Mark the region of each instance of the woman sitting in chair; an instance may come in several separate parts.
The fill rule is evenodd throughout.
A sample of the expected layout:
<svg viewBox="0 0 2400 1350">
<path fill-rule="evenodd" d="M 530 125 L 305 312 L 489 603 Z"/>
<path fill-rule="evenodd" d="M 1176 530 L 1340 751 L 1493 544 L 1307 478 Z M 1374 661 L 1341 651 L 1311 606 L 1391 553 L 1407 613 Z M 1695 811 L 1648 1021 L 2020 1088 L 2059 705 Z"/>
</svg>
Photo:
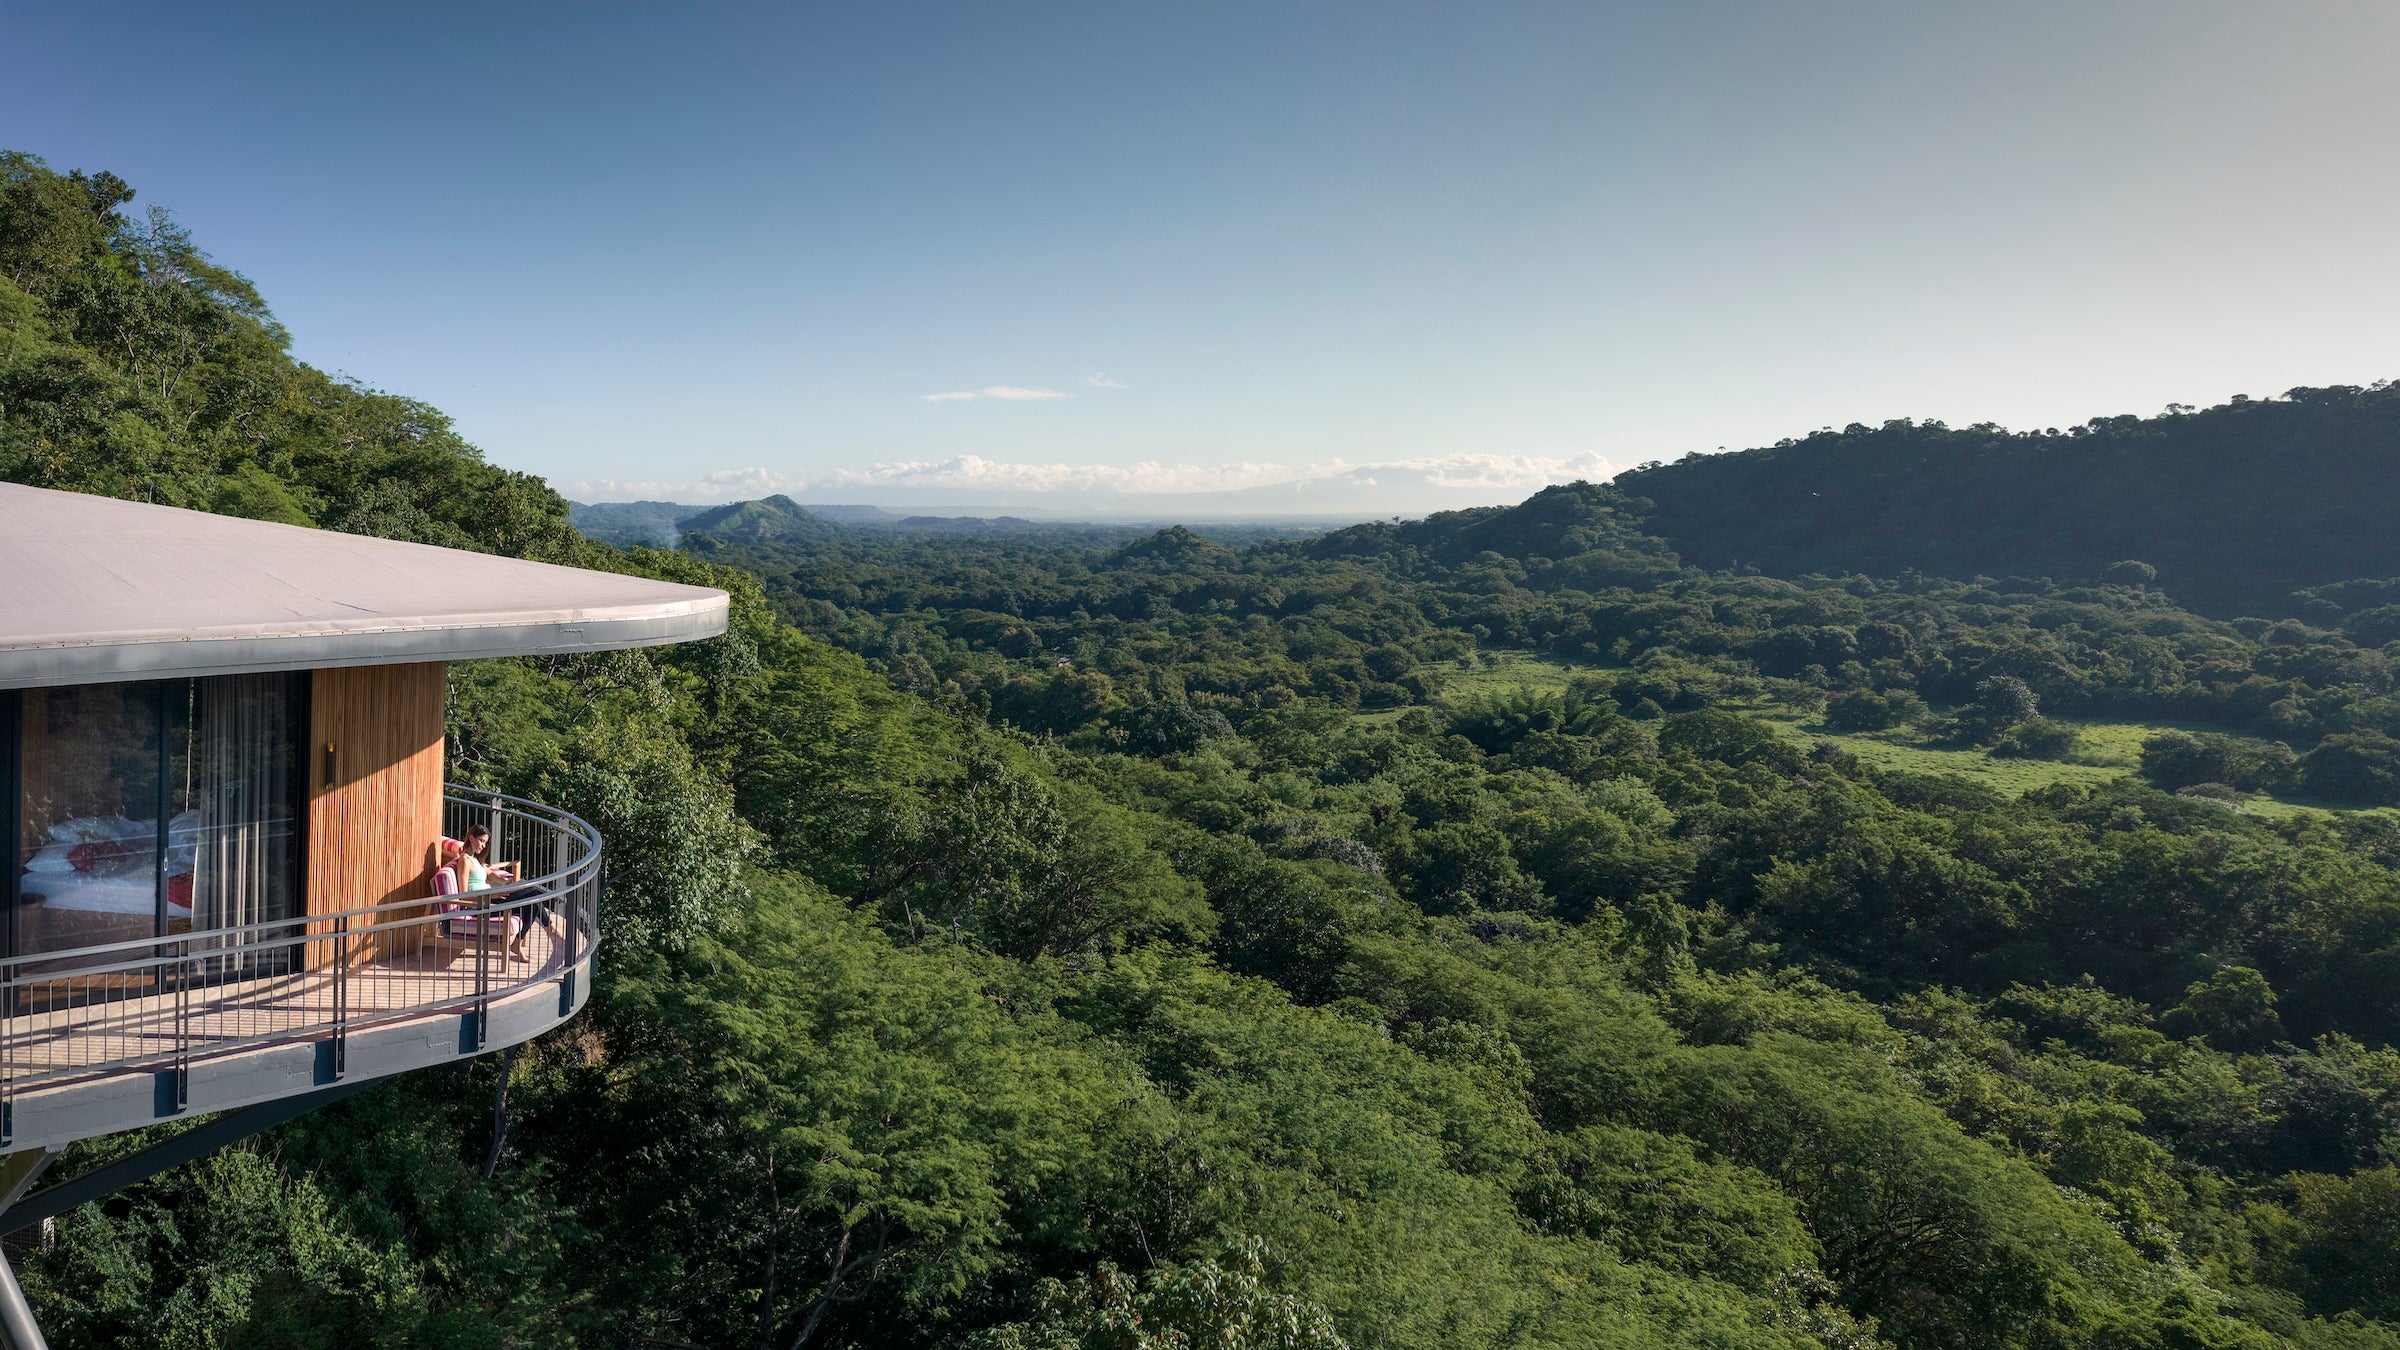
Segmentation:
<svg viewBox="0 0 2400 1350">
<path fill-rule="evenodd" d="M 484 860 L 490 849 L 490 829 L 478 823 L 467 830 L 460 862 L 463 888 L 470 891 L 490 889 L 495 883 L 515 882 L 523 867 L 518 861 L 490 862 Z M 536 922 L 554 940 L 561 936 L 545 905 L 537 901 L 517 911 L 524 923 L 508 950 L 512 960 L 530 960 L 523 942 Z M 532 896 L 539 892 L 528 888 L 500 898 L 511 899 L 518 895 Z"/>
<path fill-rule="evenodd" d="M 445 837 L 437 843 L 433 887 L 436 897 L 460 897 L 493 891 L 493 880 L 509 880 L 509 874 L 487 867 L 473 851 L 468 841 Z M 514 960 L 530 959 L 521 944 L 526 920 L 522 914 L 498 916 L 501 930 L 510 935 L 508 954 Z M 491 897 L 496 904 L 513 898 L 509 893 Z M 451 905 L 444 908 L 453 910 L 461 906 Z"/>
</svg>

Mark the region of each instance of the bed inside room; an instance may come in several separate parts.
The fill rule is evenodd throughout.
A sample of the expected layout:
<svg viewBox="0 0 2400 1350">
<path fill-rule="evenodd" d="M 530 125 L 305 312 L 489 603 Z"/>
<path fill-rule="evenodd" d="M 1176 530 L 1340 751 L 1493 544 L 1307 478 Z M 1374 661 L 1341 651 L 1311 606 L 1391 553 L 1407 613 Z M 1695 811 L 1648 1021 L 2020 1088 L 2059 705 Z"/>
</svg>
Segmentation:
<svg viewBox="0 0 2400 1350">
<path fill-rule="evenodd" d="M 18 718 L 15 903 L 8 916 L 9 953 L 21 972 L 40 975 L 78 963 L 43 955 L 215 929 L 238 929 L 225 945 L 256 944 L 266 936 L 253 926 L 296 916 L 300 893 L 298 769 L 303 687 L 295 676 L 274 674 L 79 686 L 22 691 Z"/>
</svg>

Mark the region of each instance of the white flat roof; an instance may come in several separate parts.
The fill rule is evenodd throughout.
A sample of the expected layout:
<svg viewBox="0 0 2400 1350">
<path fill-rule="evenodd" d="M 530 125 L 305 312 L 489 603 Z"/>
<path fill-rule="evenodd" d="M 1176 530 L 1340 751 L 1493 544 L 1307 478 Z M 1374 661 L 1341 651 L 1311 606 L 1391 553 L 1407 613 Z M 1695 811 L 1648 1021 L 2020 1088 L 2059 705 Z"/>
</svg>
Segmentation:
<svg viewBox="0 0 2400 1350">
<path fill-rule="evenodd" d="M 726 629 L 728 597 L 722 590 L 19 485 L 0 483 L 0 688 L 597 650 L 665 644 L 715 636 Z"/>
</svg>

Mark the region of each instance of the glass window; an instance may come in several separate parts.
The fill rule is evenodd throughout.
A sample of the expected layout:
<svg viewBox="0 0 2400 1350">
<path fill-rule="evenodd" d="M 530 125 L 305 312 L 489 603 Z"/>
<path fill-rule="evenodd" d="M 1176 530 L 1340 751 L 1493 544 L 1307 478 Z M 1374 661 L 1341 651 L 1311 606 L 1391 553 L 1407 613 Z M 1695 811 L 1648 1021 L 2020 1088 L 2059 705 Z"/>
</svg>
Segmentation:
<svg viewBox="0 0 2400 1350">
<path fill-rule="evenodd" d="M 98 944 L 232 928 L 239 930 L 207 945 L 211 968 L 246 967 L 239 950 L 273 935 L 242 926 L 296 919 L 301 911 L 301 810 L 305 672 L 25 690 L 19 695 L 18 893 L 11 931 L 20 958 Z"/>
<path fill-rule="evenodd" d="M 144 682 L 23 691 L 21 696 L 19 853 L 21 872 L 14 928 L 17 955 L 27 955 L 152 936 L 158 932 L 161 775 L 163 683 Z"/>
</svg>

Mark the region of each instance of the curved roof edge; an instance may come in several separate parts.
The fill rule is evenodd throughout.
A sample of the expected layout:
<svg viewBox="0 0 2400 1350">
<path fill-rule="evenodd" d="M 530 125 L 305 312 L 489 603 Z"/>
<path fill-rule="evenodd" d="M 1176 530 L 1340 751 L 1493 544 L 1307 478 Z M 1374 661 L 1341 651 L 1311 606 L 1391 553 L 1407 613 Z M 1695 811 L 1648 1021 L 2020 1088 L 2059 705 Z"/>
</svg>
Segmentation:
<svg viewBox="0 0 2400 1350">
<path fill-rule="evenodd" d="M 722 635 L 727 629 L 729 601 L 719 592 L 713 600 L 643 612 L 569 618 L 530 615 L 514 620 L 499 618 L 472 626 L 396 628 L 153 638 L 144 640 L 62 643 L 38 646 L 9 646 L 0 638 L 0 690 L 150 679 L 596 651 L 674 644 Z"/>
<path fill-rule="evenodd" d="M 0 484 L 0 688 L 26 688 L 171 677 L 596 651 L 677 643 L 720 635 L 728 627 L 729 601 L 725 591 L 620 574 L 11 484 Z"/>
</svg>

